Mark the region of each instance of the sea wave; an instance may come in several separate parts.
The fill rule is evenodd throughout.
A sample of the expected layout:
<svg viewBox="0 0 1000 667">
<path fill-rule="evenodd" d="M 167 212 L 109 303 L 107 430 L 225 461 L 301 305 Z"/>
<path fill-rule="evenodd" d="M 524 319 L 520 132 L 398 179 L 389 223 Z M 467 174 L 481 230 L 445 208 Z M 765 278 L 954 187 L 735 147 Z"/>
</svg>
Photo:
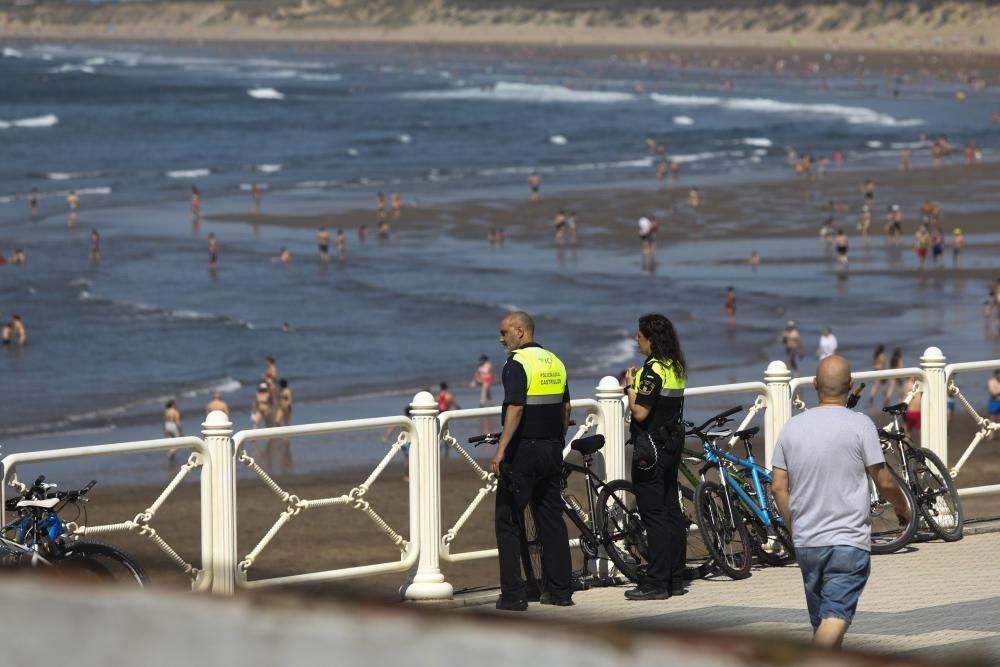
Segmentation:
<svg viewBox="0 0 1000 667">
<path fill-rule="evenodd" d="M 559 165 L 535 166 L 512 166 L 482 169 L 475 171 L 476 175 L 487 176 L 527 174 L 534 172 L 541 174 L 623 168 L 650 168 L 653 164 L 653 158 L 646 157 L 637 159 L 614 161 L 606 161 Z"/>
<path fill-rule="evenodd" d="M 246 91 L 248 95 L 255 99 L 268 100 L 281 100 L 285 99 L 285 95 L 276 89 L 267 87 L 269 88 L 257 88 L 249 89 Z"/>
<path fill-rule="evenodd" d="M 688 116 L 674 116 L 672 119 L 675 124 L 685 126 L 689 126 L 694 124 L 694 120 Z"/>
<path fill-rule="evenodd" d="M 599 352 L 589 358 L 587 363 L 582 370 L 586 372 L 591 372 L 620 367 L 636 357 L 637 351 L 634 336 L 629 336 L 626 331 L 621 331 L 622 338 L 609 345 L 599 347 Z"/>
<path fill-rule="evenodd" d="M 843 119 L 851 124 L 861 124 L 894 127 L 903 127 L 921 125 L 925 122 L 917 118 L 899 119 L 866 107 L 850 106 L 834 104 L 812 104 L 785 102 L 767 98 L 729 98 L 701 96 L 666 95 L 655 93 L 649 97 L 656 103 L 668 106 L 707 107 L 716 107 L 721 109 L 759 113 L 769 113 L 799 115 L 808 115 Z"/>
<path fill-rule="evenodd" d="M 281 164 L 259 164 L 255 165 L 255 169 L 260 172 L 265 173 L 275 173 L 280 172 L 283 168 Z"/>
<path fill-rule="evenodd" d="M 337 74 L 323 74 L 301 73 L 297 77 L 305 81 L 326 82 L 340 81 L 343 75 Z"/>
<path fill-rule="evenodd" d="M 48 114 L 41 116 L 24 118 L 8 121 L 0 120 L 0 129 L 19 128 L 42 128 L 51 127 L 58 124 L 59 120 L 57 116 L 53 114 Z"/>
<path fill-rule="evenodd" d="M 764 137 L 746 137 L 740 140 L 742 144 L 762 148 L 768 148 L 773 146 L 773 143 L 771 139 Z"/>
<path fill-rule="evenodd" d="M 124 303 L 95 295 L 87 289 L 82 289 L 77 296 L 78 300 L 112 308 L 127 315 L 132 320 L 199 321 L 240 328 L 254 329 L 253 323 L 241 320 L 220 314 L 208 313 L 185 309 L 170 309 L 144 303 Z"/>
<path fill-rule="evenodd" d="M 52 172 L 46 174 L 46 178 L 49 180 L 57 181 L 96 177 L 100 175 L 100 172 Z"/>
<path fill-rule="evenodd" d="M 80 73 L 88 74 L 92 75 L 96 73 L 94 67 L 87 65 L 82 65 L 64 64 L 48 70 L 48 73 L 53 74 Z"/>
<path fill-rule="evenodd" d="M 410 91 L 398 94 L 404 99 L 425 100 L 487 100 L 556 103 L 616 103 L 634 101 L 638 98 L 634 95 L 629 93 L 606 91 L 576 90 L 564 86 L 508 82 L 501 81 L 492 86 L 458 88 L 441 90 Z"/>
<path fill-rule="evenodd" d="M 8 47 L 2 48 L 2 56 L 6 58 L 13 58 L 18 59 L 23 58 L 23 53 L 16 49 Z"/>
<path fill-rule="evenodd" d="M 244 385 L 230 375 L 178 385 L 168 393 L 147 396 L 128 401 L 106 408 L 68 415 L 58 419 L 52 419 L 21 426 L 0 430 L 0 434 L 24 436 L 39 433 L 66 433 L 90 430 L 96 427 L 80 428 L 109 421 L 117 417 L 134 414 L 150 408 L 160 409 L 165 401 L 177 398 L 195 398 L 199 396 L 208 396 L 217 391 L 221 393 L 229 393 L 239 390 Z"/>
<path fill-rule="evenodd" d="M 188 179 L 208 176 L 211 174 L 211 170 L 207 168 L 193 168 L 195 169 L 175 170 L 167 171 L 166 176 L 177 179 Z"/>
</svg>

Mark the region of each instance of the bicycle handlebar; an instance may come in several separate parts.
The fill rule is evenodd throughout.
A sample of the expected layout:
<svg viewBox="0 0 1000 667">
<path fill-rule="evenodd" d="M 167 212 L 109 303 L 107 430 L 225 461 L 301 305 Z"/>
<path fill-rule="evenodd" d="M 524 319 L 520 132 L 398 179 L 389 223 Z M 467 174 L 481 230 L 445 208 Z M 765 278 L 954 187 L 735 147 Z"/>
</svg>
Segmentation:
<svg viewBox="0 0 1000 667">
<path fill-rule="evenodd" d="M 685 421 L 684 424 L 689 428 L 684 435 L 696 435 L 703 438 L 705 429 L 714 423 L 719 427 L 733 420 L 729 419 L 729 417 L 744 410 L 742 406 L 736 406 L 725 411 L 709 419 L 696 428 L 692 422 Z"/>
<path fill-rule="evenodd" d="M 48 498 L 57 498 L 72 503 L 77 501 L 84 496 L 97 484 L 97 480 L 92 480 L 84 487 L 78 490 L 48 493 L 44 493 L 44 487 L 41 487 L 46 477 L 40 476 L 24 495 L 20 495 L 7 499 L 5 503 L 5 508 L 8 512 L 17 510 L 17 504 L 22 500 L 38 500 Z"/>
</svg>

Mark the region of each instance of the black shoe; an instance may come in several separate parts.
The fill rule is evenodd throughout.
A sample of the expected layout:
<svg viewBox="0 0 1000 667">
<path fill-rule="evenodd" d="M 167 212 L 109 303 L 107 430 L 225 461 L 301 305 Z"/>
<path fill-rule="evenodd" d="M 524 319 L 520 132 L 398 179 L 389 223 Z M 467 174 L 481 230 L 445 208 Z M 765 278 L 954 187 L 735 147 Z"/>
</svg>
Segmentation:
<svg viewBox="0 0 1000 667">
<path fill-rule="evenodd" d="M 555 597 L 549 593 L 543 593 L 540 597 L 540 604 L 545 605 L 549 605 L 563 607 L 574 606 L 575 604 L 572 599 L 568 597 L 566 598 Z"/>
<path fill-rule="evenodd" d="M 526 600 L 529 602 L 540 602 L 542 594 L 538 589 L 530 589 L 530 587 L 526 595 Z"/>
<path fill-rule="evenodd" d="M 683 582 L 679 583 L 671 583 L 669 590 L 671 596 L 680 596 L 684 595 L 688 593 L 688 589 L 685 587 Z"/>
<path fill-rule="evenodd" d="M 505 598 L 502 594 L 496 603 L 496 609 L 504 611 L 526 611 L 528 608 L 528 601 L 523 598 Z"/>
<path fill-rule="evenodd" d="M 661 588 L 643 585 L 626 591 L 624 595 L 626 599 L 639 601 L 648 600 L 665 600 L 671 598 L 671 592 L 665 588 Z"/>
</svg>

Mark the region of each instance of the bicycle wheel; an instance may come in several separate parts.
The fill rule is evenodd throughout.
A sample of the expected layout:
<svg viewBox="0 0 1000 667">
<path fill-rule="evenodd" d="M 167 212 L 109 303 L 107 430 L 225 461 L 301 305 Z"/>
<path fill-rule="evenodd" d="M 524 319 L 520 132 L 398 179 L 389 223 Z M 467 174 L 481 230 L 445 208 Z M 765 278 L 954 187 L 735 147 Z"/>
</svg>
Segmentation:
<svg viewBox="0 0 1000 667">
<path fill-rule="evenodd" d="M 722 487 L 717 482 L 703 481 L 695 491 L 695 510 L 705 545 L 712 556 L 715 565 L 733 579 L 743 579 L 750 576 L 751 558 L 751 539 L 741 518 L 732 516 Z M 738 502 L 733 498 L 732 503 Z"/>
<path fill-rule="evenodd" d="M 542 546 L 537 534 L 537 530 L 530 506 L 525 508 L 522 525 L 523 534 L 521 559 L 526 581 L 528 599 L 537 599 L 543 591 L 542 558 Z"/>
<path fill-rule="evenodd" d="M 694 503 L 694 490 L 683 484 L 679 484 L 679 498 L 681 509 L 687 523 L 686 577 L 693 579 L 698 578 L 703 578 L 710 573 L 712 566 L 712 557 L 707 548 L 698 525 Z"/>
<path fill-rule="evenodd" d="M 147 578 L 139 564 L 130 556 L 114 547 L 100 543 L 84 542 L 79 542 L 68 545 L 60 561 L 64 561 L 66 565 L 75 566 L 82 571 L 87 571 L 112 583 L 139 587 L 144 588 L 147 582 Z"/>
<path fill-rule="evenodd" d="M 754 515 L 747 510 L 743 508 L 752 519 L 753 528 L 748 524 L 748 531 L 753 539 L 752 544 L 755 553 L 765 564 L 773 566 L 782 566 L 795 561 L 795 553 L 790 532 L 783 523 L 771 490 L 771 483 L 762 480 L 761 483 L 767 510 L 771 520 L 771 525 L 767 526 Z"/>
<path fill-rule="evenodd" d="M 940 538 L 949 542 L 963 539 L 964 516 L 957 490 L 947 468 L 935 453 L 925 448 L 914 448 L 907 451 L 907 464 L 910 475 L 911 486 L 919 512 L 931 530 Z"/>
<path fill-rule="evenodd" d="M 873 481 L 869 480 L 869 484 L 871 491 L 871 506 L 870 510 L 872 539 L 870 551 L 874 554 L 888 554 L 899 550 L 911 541 L 916 533 L 918 522 L 918 510 L 912 493 L 903 479 L 890 466 L 886 467 L 895 480 L 905 499 L 912 516 L 911 521 L 905 526 L 900 526 L 891 503 L 881 496 L 876 489 Z"/>
<path fill-rule="evenodd" d="M 646 532 L 638 511 L 636 497 L 632 483 L 626 480 L 615 480 L 604 486 L 598 498 L 595 523 L 608 556 L 618 569 L 620 573 L 634 583 L 639 584 L 645 570 L 645 564 L 648 560 L 648 550 Z"/>
</svg>

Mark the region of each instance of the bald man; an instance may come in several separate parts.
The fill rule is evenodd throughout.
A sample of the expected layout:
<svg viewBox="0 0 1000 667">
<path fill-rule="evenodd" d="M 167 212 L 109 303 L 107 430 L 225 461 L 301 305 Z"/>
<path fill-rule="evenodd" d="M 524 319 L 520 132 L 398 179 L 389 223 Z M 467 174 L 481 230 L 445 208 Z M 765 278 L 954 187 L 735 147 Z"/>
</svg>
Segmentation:
<svg viewBox="0 0 1000 667">
<path fill-rule="evenodd" d="M 525 508 L 530 505 L 542 548 L 542 583 L 545 591 L 537 598 L 543 605 L 572 606 L 572 565 L 566 526 L 562 516 L 561 485 L 562 451 L 570 413 L 569 393 L 565 367 L 557 356 L 534 341 L 534 322 L 528 314 L 518 310 L 505 316 L 500 325 L 500 341 L 509 356 L 502 372 L 504 395 L 502 411 L 502 430 L 496 454 L 489 467 L 499 481 L 495 504 L 495 530 L 499 556 L 501 595 L 496 604 L 497 610 L 524 611 L 536 592 L 529 591 L 521 571 L 521 555 L 524 537 L 523 520 Z"/>
<path fill-rule="evenodd" d="M 874 480 L 882 495 L 891 502 L 901 526 L 913 519 L 904 498 L 886 466 L 876 426 L 866 415 L 849 410 L 844 406 L 854 381 L 847 360 L 836 354 L 822 360 L 817 367 L 814 383 L 819 399 L 818 407 L 795 416 L 786 423 L 778 437 L 773 458 L 773 495 L 784 520 L 791 528 L 797 559 L 802 575 L 815 645 L 839 648 L 848 629 L 869 576 L 871 535 L 869 477 Z"/>
</svg>

